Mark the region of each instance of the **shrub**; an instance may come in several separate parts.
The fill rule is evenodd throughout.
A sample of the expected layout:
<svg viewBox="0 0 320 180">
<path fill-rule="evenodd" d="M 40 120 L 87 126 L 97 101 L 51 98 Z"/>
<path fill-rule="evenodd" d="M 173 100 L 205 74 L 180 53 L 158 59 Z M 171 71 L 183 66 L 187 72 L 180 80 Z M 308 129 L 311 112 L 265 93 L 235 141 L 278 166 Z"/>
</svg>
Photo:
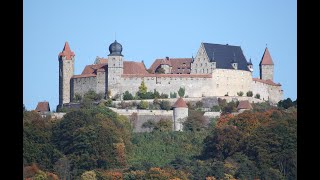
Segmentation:
<svg viewBox="0 0 320 180">
<path fill-rule="evenodd" d="M 105 106 L 110 107 L 112 106 L 112 99 L 107 99 L 109 100 L 105 101 Z"/>
<path fill-rule="evenodd" d="M 255 98 L 260 99 L 260 94 L 258 92 L 255 96 Z"/>
<path fill-rule="evenodd" d="M 178 91 L 179 97 L 184 97 L 185 93 L 185 89 L 186 88 L 180 87 Z"/>
<path fill-rule="evenodd" d="M 144 128 L 148 128 L 149 130 L 153 129 L 156 125 L 157 124 L 153 121 L 151 120 L 147 120 L 149 121 L 143 123 L 141 127 Z"/>
<path fill-rule="evenodd" d="M 123 100 L 133 100 L 133 96 L 130 92 L 129 94 L 129 91 L 125 91 L 125 93 L 123 95 Z"/>
<path fill-rule="evenodd" d="M 140 101 L 139 106 L 138 104 L 138 109 L 147 109 L 148 107 L 148 102 L 144 101 Z"/>
<path fill-rule="evenodd" d="M 197 101 L 196 104 L 197 109 L 198 108 L 202 108 L 203 106 L 203 102 L 201 101 Z"/>
<path fill-rule="evenodd" d="M 249 91 L 246 93 L 247 97 L 252 97 L 253 96 L 253 92 L 251 91 Z"/>
<path fill-rule="evenodd" d="M 170 110 L 171 109 L 170 102 L 165 100 L 164 100 L 160 102 L 160 108 L 163 110 Z"/>
<path fill-rule="evenodd" d="M 162 131 L 160 132 L 167 131 L 172 131 L 173 129 L 173 122 L 171 120 L 165 119 L 160 119 L 160 121 L 156 123 L 155 127 L 154 128 L 155 131 Z"/>
<path fill-rule="evenodd" d="M 168 94 L 161 93 L 160 98 L 165 99 L 169 98 L 168 97 Z"/>
<path fill-rule="evenodd" d="M 159 98 L 160 97 L 160 93 L 155 89 L 154 88 L 153 97 L 155 98 Z"/>
<path fill-rule="evenodd" d="M 244 93 L 241 91 L 236 94 L 239 96 L 243 96 Z"/>
<path fill-rule="evenodd" d="M 221 110 L 220 106 L 216 105 L 214 106 L 212 106 L 211 111 L 216 112 L 220 112 L 220 108 Z"/>
<path fill-rule="evenodd" d="M 177 97 L 177 93 L 176 92 L 172 93 L 170 91 L 170 98 L 176 98 Z"/>
<path fill-rule="evenodd" d="M 76 93 L 75 96 L 74 100 L 76 101 L 74 102 L 80 102 L 82 100 L 82 96 L 80 94 Z"/>
</svg>

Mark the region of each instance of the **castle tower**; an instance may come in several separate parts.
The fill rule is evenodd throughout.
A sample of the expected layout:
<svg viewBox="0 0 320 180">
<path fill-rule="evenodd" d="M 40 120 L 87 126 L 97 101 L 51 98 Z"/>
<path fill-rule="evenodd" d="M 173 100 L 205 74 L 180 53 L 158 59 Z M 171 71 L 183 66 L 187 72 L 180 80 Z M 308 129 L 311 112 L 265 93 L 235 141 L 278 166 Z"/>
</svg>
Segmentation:
<svg viewBox="0 0 320 180">
<path fill-rule="evenodd" d="M 185 101 L 180 97 L 175 103 L 173 106 L 173 114 L 174 128 L 173 126 L 174 131 L 182 131 L 183 129 L 183 123 L 186 119 L 188 116 L 188 107 Z"/>
<path fill-rule="evenodd" d="M 273 81 L 274 71 L 274 64 L 271 57 L 267 47 L 266 48 L 263 55 L 262 59 L 259 65 L 260 69 L 260 79 L 266 80 L 269 79 Z"/>
<path fill-rule="evenodd" d="M 253 65 L 251 59 L 251 57 L 248 63 L 247 61 L 247 66 L 251 73 L 253 72 Z"/>
<path fill-rule="evenodd" d="M 65 42 L 64 48 L 63 48 L 62 52 L 60 52 L 58 57 L 59 63 L 59 106 L 62 107 L 64 103 L 68 103 L 71 101 L 70 97 L 71 99 L 70 93 L 71 95 L 70 82 L 71 78 L 74 74 L 74 66 L 75 56 L 74 52 L 70 49 L 68 42 Z"/>
<path fill-rule="evenodd" d="M 110 43 L 109 50 L 110 54 L 108 56 L 108 70 L 107 75 L 108 73 L 107 83 L 108 87 L 107 88 L 111 93 L 111 97 L 114 97 L 118 95 L 119 95 L 120 99 L 122 94 L 121 89 L 121 76 L 123 73 L 123 55 L 121 54 L 122 50 L 122 45 L 115 40 L 111 45 Z"/>
</svg>

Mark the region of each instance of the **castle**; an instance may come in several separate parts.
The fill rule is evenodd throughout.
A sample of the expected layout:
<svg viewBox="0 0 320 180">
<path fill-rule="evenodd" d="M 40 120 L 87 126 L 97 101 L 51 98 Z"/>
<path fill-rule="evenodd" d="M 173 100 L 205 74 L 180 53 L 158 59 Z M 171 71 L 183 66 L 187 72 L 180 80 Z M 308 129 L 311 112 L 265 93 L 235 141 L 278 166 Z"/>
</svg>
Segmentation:
<svg viewBox="0 0 320 180">
<path fill-rule="evenodd" d="M 109 45 L 109 54 L 107 58 L 103 58 L 97 57 L 94 64 L 86 66 L 80 75 L 74 75 L 75 54 L 70 48 L 67 41 L 58 56 L 59 64 L 59 106 L 72 102 L 76 94 L 83 96 L 88 90 L 93 90 L 97 93 L 103 93 L 105 97 L 110 96 L 121 100 L 124 92 L 129 91 L 132 95 L 137 92 L 142 81 L 144 81 L 149 91 L 157 90 L 158 92 L 167 94 L 178 91 L 180 87 L 185 87 L 185 96 L 190 97 L 231 96 L 236 96 L 241 91 L 246 97 L 246 92 L 252 91 L 254 96 L 259 93 L 261 99 L 269 102 L 275 104 L 282 99 L 283 91 L 280 84 L 273 81 L 274 71 L 274 64 L 268 49 L 266 48 L 259 65 L 260 69 L 260 78 L 252 78 L 253 66 L 251 60 L 248 62 L 245 57 L 240 46 L 226 45 L 206 43 L 201 44 L 196 56 L 191 58 L 168 58 L 156 59 L 149 69 L 146 68 L 143 62 L 128 61 L 123 58 L 122 51 L 122 45 L 116 41 Z"/>
</svg>

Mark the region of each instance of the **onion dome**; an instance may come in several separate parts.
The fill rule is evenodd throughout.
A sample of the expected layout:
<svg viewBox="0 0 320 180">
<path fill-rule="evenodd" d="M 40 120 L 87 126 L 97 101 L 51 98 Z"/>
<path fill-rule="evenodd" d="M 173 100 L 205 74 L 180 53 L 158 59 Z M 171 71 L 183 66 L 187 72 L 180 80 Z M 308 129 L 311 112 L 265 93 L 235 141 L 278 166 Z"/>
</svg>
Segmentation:
<svg viewBox="0 0 320 180">
<path fill-rule="evenodd" d="M 110 43 L 109 50 L 110 54 L 107 56 L 124 56 L 121 54 L 122 50 L 122 45 L 115 40 L 111 45 Z"/>
</svg>

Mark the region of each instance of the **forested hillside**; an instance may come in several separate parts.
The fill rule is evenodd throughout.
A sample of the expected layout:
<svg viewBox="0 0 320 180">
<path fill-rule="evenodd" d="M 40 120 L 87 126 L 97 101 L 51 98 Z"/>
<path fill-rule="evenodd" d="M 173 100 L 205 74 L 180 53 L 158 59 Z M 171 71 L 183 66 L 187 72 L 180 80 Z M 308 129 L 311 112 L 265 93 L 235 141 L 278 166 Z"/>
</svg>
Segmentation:
<svg viewBox="0 0 320 180">
<path fill-rule="evenodd" d="M 268 106 L 264 104 L 253 104 L 254 110 L 245 112 L 235 116 L 227 113 L 218 119 L 213 119 L 207 128 L 201 125 L 201 113 L 189 116 L 183 132 L 171 132 L 170 127 L 170 122 L 165 120 L 153 125 L 153 131 L 149 133 L 133 133 L 128 118 L 118 115 L 104 106 L 90 106 L 68 112 L 61 120 L 53 120 L 49 118 L 41 118 L 35 111 L 24 111 L 23 118 L 23 153 L 24 179 L 82 179 L 86 180 L 99 179 L 181 179 L 297 179 L 297 116 L 296 103 L 289 106 L 287 102 L 281 102 L 277 108 Z"/>
</svg>

